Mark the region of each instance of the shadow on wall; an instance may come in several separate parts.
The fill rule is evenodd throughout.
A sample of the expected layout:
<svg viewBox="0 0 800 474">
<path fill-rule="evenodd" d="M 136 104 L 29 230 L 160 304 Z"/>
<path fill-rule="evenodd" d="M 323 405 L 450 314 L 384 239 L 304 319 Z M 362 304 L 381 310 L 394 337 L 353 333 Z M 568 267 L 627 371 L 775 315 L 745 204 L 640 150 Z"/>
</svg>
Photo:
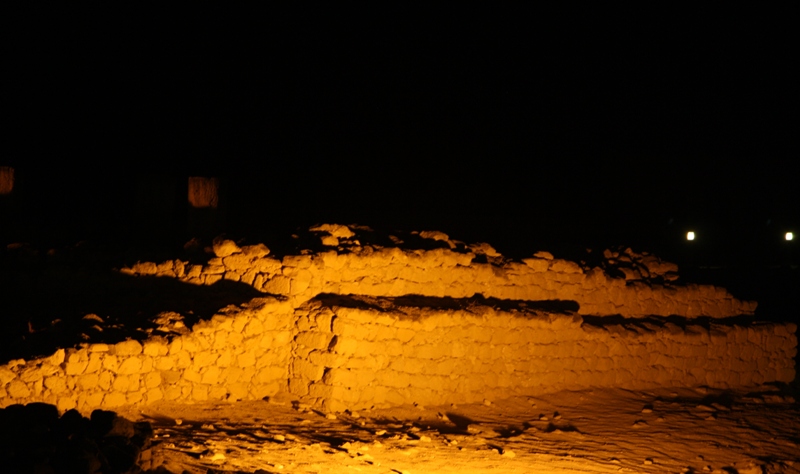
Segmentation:
<svg viewBox="0 0 800 474">
<path fill-rule="evenodd" d="M 395 297 L 376 297 L 330 294 L 321 294 L 313 299 L 323 302 L 326 306 L 337 306 L 350 308 L 369 309 L 383 312 L 398 308 L 425 308 L 437 310 L 467 310 L 474 306 L 490 307 L 496 310 L 510 312 L 518 311 L 527 314 L 532 311 L 539 311 L 557 314 L 569 314 L 576 313 L 580 307 L 577 301 L 569 300 L 538 300 L 534 301 L 502 299 L 491 297 L 487 298 L 480 294 L 466 298 L 438 297 L 419 295 L 414 294 Z"/>
<path fill-rule="evenodd" d="M 69 348 L 85 342 L 113 344 L 129 338 L 139 340 L 145 339 L 162 325 L 156 321 L 158 315 L 167 312 L 175 313 L 189 328 L 198 321 L 208 319 L 221 309 L 229 305 L 238 305 L 265 294 L 246 284 L 223 279 L 210 286 L 188 284 L 172 278 L 144 276 L 129 276 L 110 270 L 100 270 L 70 265 L 32 265 L 28 262 L 15 262 L 4 266 L 0 272 L 0 285 L 2 289 L 3 321 L 0 333 L 0 365 L 17 358 L 28 359 L 49 354 L 60 348 Z"/>
</svg>

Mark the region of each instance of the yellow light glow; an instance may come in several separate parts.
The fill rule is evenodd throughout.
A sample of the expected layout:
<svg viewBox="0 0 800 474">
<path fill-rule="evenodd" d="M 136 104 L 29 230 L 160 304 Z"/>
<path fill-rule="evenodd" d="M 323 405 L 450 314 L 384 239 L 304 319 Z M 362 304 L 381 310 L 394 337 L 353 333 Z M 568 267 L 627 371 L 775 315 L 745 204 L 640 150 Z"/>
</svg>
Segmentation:
<svg viewBox="0 0 800 474">
<path fill-rule="evenodd" d="M 793 239 L 793 232 L 787 232 L 785 235 L 785 240 L 788 241 L 792 241 Z"/>
<path fill-rule="evenodd" d="M 693 241 L 695 238 L 695 232 L 691 231 L 688 231 L 686 235 L 686 239 L 689 241 Z"/>
</svg>

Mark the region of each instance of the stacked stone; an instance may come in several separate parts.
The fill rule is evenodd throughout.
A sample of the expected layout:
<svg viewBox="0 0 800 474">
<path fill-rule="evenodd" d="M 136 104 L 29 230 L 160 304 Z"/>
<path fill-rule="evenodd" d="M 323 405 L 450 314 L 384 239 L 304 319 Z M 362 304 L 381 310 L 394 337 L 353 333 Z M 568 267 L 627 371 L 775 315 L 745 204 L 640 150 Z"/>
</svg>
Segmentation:
<svg viewBox="0 0 800 474">
<path fill-rule="evenodd" d="M 79 349 L 59 350 L 49 357 L 31 361 L 13 361 L 0 369 L 0 406 L 37 401 L 53 404 L 61 411 L 76 409 L 85 414 L 97 408 L 114 408 L 124 405 L 140 405 L 162 400 L 189 402 L 212 400 L 227 400 L 258 399 L 286 390 L 294 327 L 292 309 L 284 303 L 271 299 L 253 300 L 248 307 L 235 313 L 214 316 L 210 321 L 198 323 L 189 334 L 175 337 L 170 341 L 160 337 L 153 337 L 143 342 L 129 340 L 113 344 L 87 344 Z"/>
<path fill-rule="evenodd" d="M 129 340 L 114 344 L 90 344 L 77 349 L 60 350 L 49 357 L 27 362 L 13 361 L 0 369 L 0 406 L 40 401 L 55 405 L 61 412 L 74 408 L 85 414 L 97 408 L 111 409 L 124 405 L 143 405 L 162 400 L 190 403 L 208 400 L 259 399 L 287 391 L 317 407 L 332 411 L 414 403 L 431 404 L 472 402 L 534 392 L 609 386 L 640 390 L 657 386 L 707 386 L 721 388 L 741 388 L 769 382 L 791 382 L 795 375 L 794 358 L 798 349 L 795 324 L 758 323 L 742 326 L 711 324 L 709 328 L 691 324 L 683 328 L 665 321 L 586 324 L 579 315 L 500 311 L 477 305 L 464 310 L 394 307 L 392 299 L 338 296 L 310 302 L 296 309 L 287 301 L 260 298 L 244 309 L 231 311 L 195 325 L 191 333 L 166 340 L 157 336 L 141 342 Z"/>
<path fill-rule="evenodd" d="M 623 274 L 626 281 L 645 281 L 649 283 L 658 283 L 678 280 L 678 267 L 675 263 L 666 262 L 647 252 L 638 253 L 629 248 L 613 251 L 607 248 L 603 253 L 603 261 L 601 264 L 604 269 L 608 271 L 616 271 Z"/>
<path fill-rule="evenodd" d="M 794 324 L 764 324 L 745 326 L 711 325 L 710 330 L 696 324 L 681 328 L 673 324 L 612 324 L 596 326 L 584 324 L 580 316 L 500 312 L 483 306 L 462 312 L 415 308 L 411 318 L 400 307 L 390 311 L 369 308 L 370 301 L 363 302 L 315 310 L 298 335 L 306 347 L 294 362 L 292 392 L 329 411 L 412 404 L 467 403 L 545 391 L 594 387 L 619 387 L 634 390 L 665 386 L 705 386 L 727 389 L 753 386 L 767 382 L 791 382 L 794 378 L 797 341 Z"/>
<path fill-rule="evenodd" d="M 320 390 L 321 382 L 326 370 L 339 364 L 339 357 L 335 351 L 336 340 L 332 331 L 334 320 L 334 314 L 331 309 L 323 305 L 318 301 L 314 301 L 297 310 L 296 327 L 297 331 L 293 346 L 293 358 L 290 368 L 289 390 L 292 394 L 305 400 L 310 404 L 316 406 L 322 406 L 325 400 L 330 398 L 330 393 L 324 389 Z"/>
<path fill-rule="evenodd" d="M 360 247 L 350 253 L 339 253 L 333 250 L 311 255 L 291 255 L 279 260 L 267 256 L 264 245 L 239 248 L 231 244 L 205 265 L 188 265 L 180 260 L 161 263 L 140 263 L 124 271 L 131 274 L 142 274 L 174 277 L 195 284 L 212 284 L 222 279 L 240 281 L 269 294 L 286 296 L 295 307 L 323 293 L 381 296 L 399 296 L 411 294 L 439 297 L 470 297 L 476 294 L 503 299 L 526 300 L 572 300 L 578 302 L 580 315 L 606 315 L 619 314 L 627 317 L 666 316 L 675 314 L 691 318 L 704 316 L 721 318 L 755 313 L 756 302 L 739 301 L 725 290 L 708 285 L 671 286 L 609 277 L 600 267 L 586 271 L 574 262 L 556 259 L 544 251 L 521 262 L 475 263 L 473 252 L 463 253 L 441 248 L 430 250 L 403 250 L 396 248 Z"/>
<path fill-rule="evenodd" d="M 737 388 L 771 382 L 791 382 L 795 377 L 796 325 L 763 322 L 744 325 L 711 324 L 708 328 L 689 322 L 681 328 L 664 320 L 585 323 L 581 315 L 665 315 L 725 317 L 753 313 L 756 303 L 738 301 L 723 289 L 703 285 L 671 286 L 635 279 L 611 278 L 600 268 L 585 269 L 542 251 L 521 262 L 509 262 L 488 246 L 457 246 L 443 233 L 426 233 L 427 238 L 446 241 L 450 249 L 408 250 L 362 246 L 341 226 L 329 229 L 327 243 L 347 250 L 271 258 L 265 245 L 241 247 L 228 240 L 214 241 L 214 257 L 205 265 L 190 265 L 186 262 L 140 263 L 124 272 L 175 278 L 194 284 L 211 285 L 223 279 L 245 283 L 275 296 L 253 300 L 246 307 L 227 309 L 178 336 L 108 344 L 87 344 L 32 361 L 17 360 L 0 367 L 0 407 L 42 400 L 62 410 L 76 409 L 85 414 L 95 409 L 147 404 L 162 400 L 190 403 L 208 400 L 259 399 L 287 391 L 315 406 L 331 411 L 415 403 L 430 404 L 473 402 L 535 392 L 610 386 L 637 389 L 671 385 Z M 576 300 L 580 306 L 579 314 L 548 314 L 537 312 L 505 312 L 478 305 L 459 310 L 395 307 L 393 297 L 411 295 L 457 298 L 476 295 L 515 300 Z M 649 274 L 672 271 L 654 259 L 638 259 L 654 267 Z"/>
</svg>

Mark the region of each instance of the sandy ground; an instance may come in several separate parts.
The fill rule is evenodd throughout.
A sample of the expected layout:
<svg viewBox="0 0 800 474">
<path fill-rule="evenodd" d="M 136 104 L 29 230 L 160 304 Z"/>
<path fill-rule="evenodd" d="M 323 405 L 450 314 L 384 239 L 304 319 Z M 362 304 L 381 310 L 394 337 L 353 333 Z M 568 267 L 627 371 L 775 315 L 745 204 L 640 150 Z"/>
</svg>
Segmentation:
<svg viewBox="0 0 800 474">
<path fill-rule="evenodd" d="M 157 404 L 142 411 L 119 413 L 128 418 L 151 421 L 155 431 L 154 459 L 168 472 L 327 473 L 595 473 L 618 472 L 647 473 L 800 473 L 800 406 L 788 392 L 762 388 L 749 392 L 679 389 L 636 392 L 612 389 L 552 393 L 535 397 L 490 401 L 478 405 L 407 407 L 328 415 L 314 411 L 289 400 L 183 405 Z"/>
</svg>

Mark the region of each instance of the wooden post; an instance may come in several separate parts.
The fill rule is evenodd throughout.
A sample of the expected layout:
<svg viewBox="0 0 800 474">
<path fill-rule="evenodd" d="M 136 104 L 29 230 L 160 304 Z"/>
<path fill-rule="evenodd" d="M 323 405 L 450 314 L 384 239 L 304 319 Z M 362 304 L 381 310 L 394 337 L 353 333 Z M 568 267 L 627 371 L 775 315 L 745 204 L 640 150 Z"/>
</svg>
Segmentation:
<svg viewBox="0 0 800 474">
<path fill-rule="evenodd" d="M 216 209 L 219 204 L 219 182 L 217 178 L 195 177 L 189 177 L 188 199 L 191 206 L 195 208 L 209 208 Z"/>
<path fill-rule="evenodd" d="M 219 179 L 215 177 L 188 177 L 188 201 L 189 205 L 188 214 L 188 229 L 191 237 L 212 238 L 221 232 L 224 224 L 224 202 L 220 200 L 221 184 Z"/>
<path fill-rule="evenodd" d="M 0 166 L 0 195 L 8 195 L 12 193 L 14 186 L 14 168 L 5 166 Z"/>
</svg>

